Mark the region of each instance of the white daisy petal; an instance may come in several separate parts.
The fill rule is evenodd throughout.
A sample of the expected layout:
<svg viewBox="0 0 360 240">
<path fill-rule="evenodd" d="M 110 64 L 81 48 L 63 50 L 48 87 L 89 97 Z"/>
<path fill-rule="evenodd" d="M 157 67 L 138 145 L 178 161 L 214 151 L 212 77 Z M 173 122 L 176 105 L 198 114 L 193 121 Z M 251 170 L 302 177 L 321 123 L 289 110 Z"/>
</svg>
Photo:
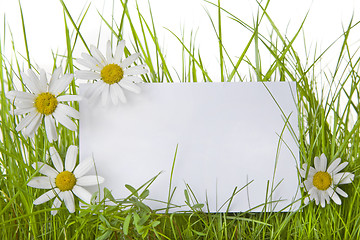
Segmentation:
<svg viewBox="0 0 360 240">
<path fill-rule="evenodd" d="M 95 62 L 93 62 L 97 60 L 91 61 L 90 61 L 83 59 L 79 58 L 75 60 L 77 61 L 76 62 L 84 66 L 89 68 L 90 69 L 100 72 L 101 71 L 101 67 L 100 67 L 98 66 L 100 65 Z M 90 57 L 92 58 L 91 55 Z"/>
<path fill-rule="evenodd" d="M 59 79 L 61 79 L 61 77 L 57 79 L 55 79 L 55 78 L 51 80 L 49 87 L 48 92 L 56 96 L 60 94 L 62 92 L 58 93 L 58 89 L 60 89 L 60 84 Z"/>
<path fill-rule="evenodd" d="M 86 190 L 83 188 L 79 186 L 75 185 L 72 190 L 73 193 L 79 198 L 88 204 L 90 204 L 91 199 L 92 195 Z"/>
<path fill-rule="evenodd" d="M 142 83 L 143 81 L 144 80 L 140 77 L 136 76 L 126 76 L 126 79 L 129 81 L 136 83 Z"/>
<path fill-rule="evenodd" d="M 138 75 L 148 73 L 148 71 L 145 67 L 147 66 L 145 65 L 139 65 L 129 68 L 125 69 L 124 71 L 124 75 Z"/>
<path fill-rule="evenodd" d="M 310 196 L 310 198 L 314 198 L 314 196 L 313 196 L 316 189 L 314 186 L 312 187 L 309 189 L 308 188 L 308 192 Z"/>
<path fill-rule="evenodd" d="M 46 176 L 41 176 L 37 177 L 33 177 L 27 184 L 27 186 L 40 189 L 49 189 L 53 188 L 54 184 L 54 182 L 52 182 L 52 179 Z"/>
<path fill-rule="evenodd" d="M 59 173 L 63 171 L 64 169 L 62 161 L 59 154 L 58 153 L 54 147 L 50 147 L 49 149 L 50 153 L 50 156 L 52 160 L 53 164 L 55 167 L 55 168 Z"/>
<path fill-rule="evenodd" d="M 318 171 L 314 170 L 316 169 L 310 166 L 309 168 L 308 177 L 308 178 L 312 178 L 316 173 Z"/>
<path fill-rule="evenodd" d="M 120 67 L 124 69 L 125 68 L 126 68 L 131 65 L 134 61 L 140 57 L 140 53 L 135 53 L 133 54 L 128 57 L 123 61 L 120 63 Z"/>
<path fill-rule="evenodd" d="M 301 166 L 303 167 L 299 169 L 300 176 L 303 178 L 305 178 L 307 169 L 307 164 L 305 163 Z"/>
<path fill-rule="evenodd" d="M 77 101 L 80 101 L 82 99 L 81 96 L 77 95 L 60 95 L 62 96 L 58 96 L 57 99 L 60 102 Z"/>
<path fill-rule="evenodd" d="M 307 172 L 307 177 L 309 178 L 314 176 L 314 175 L 317 171 L 312 167 L 310 165 L 309 170 L 307 165 L 305 162 L 303 165 L 303 168 L 305 172 L 305 176 L 302 178 L 305 178 Z"/>
<path fill-rule="evenodd" d="M 84 53 L 81 54 L 81 55 L 84 60 L 88 62 L 88 63 L 92 65 L 91 69 L 96 71 L 101 72 L 102 69 L 105 65 L 96 60 L 97 59 L 93 57 L 88 54 Z"/>
<path fill-rule="evenodd" d="M 77 146 L 73 145 L 72 145 L 70 146 L 69 146 L 66 154 L 65 161 L 65 170 L 71 172 L 72 172 L 76 164 L 77 157 L 78 153 L 78 149 Z"/>
<path fill-rule="evenodd" d="M 342 159 L 338 158 L 336 159 L 331 163 L 327 169 L 328 174 L 329 173 L 332 173 L 334 169 L 335 170 L 337 168 L 341 161 L 341 160 Z"/>
<path fill-rule="evenodd" d="M 52 142 L 57 140 L 57 134 L 55 122 L 54 117 L 53 119 L 52 115 L 45 115 L 44 119 L 45 125 L 45 129 L 47 137 L 49 142 L 52 143 Z"/>
<path fill-rule="evenodd" d="M 310 193 L 310 198 L 314 199 L 315 200 L 315 204 L 318 205 L 319 205 L 320 200 L 319 191 L 317 191 L 317 190 L 314 186 L 311 190 L 310 188 L 309 195 Z"/>
<path fill-rule="evenodd" d="M 123 55 L 125 46 L 125 40 L 123 40 L 119 42 L 116 48 L 115 53 L 114 59 L 114 63 L 120 64 L 122 55 Z"/>
<path fill-rule="evenodd" d="M 39 93 L 48 91 L 47 90 L 47 83 L 46 76 L 45 76 L 45 80 L 46 80 L 43 84 L 41 81 L 43 81 L 39 78 L 42 76 L 37 75 L 32 69 L 28 69 L 27 72 L 30 79 L 33 82 Z M 41 73 L 41 68 L 40 71 Z M 43 73 L 45 74 L 45 72 Z M 44 79 L 43 80 L 44 82 Z"/>
<path fill-rule="evenodd" d="M 66 115 L 73 118 L 78 119 L 80 118 L 80 113 L 78 111 L 71 107 L 67 105 L 63 104 L 58 104 L 57 108 L 59 108 L 59 111 L 63 112 Z"/>
<path fill-rule="evenodd" d="M 53 85 L 50 87 L 49 88 L 49 92 L 50 92 L 56 96 L 57 96 L 63 92 L 65 91 L 65 90 L 69 85 L 73 79 L 73 74 L 66 74 L 61 77 L 57 79 L 52 80 L 55 81 Z"/>
<path fill-rule="evenodd" d="M 103 106 L 105 106 L 108 100 L 108 98 L 110 94 L 110 85 L 108 85 L 102 90 L 101 97 L 101 101 Z"/>
<path fill-rule="evenodd" d="M 88 68 L 93 69 L 93 65 L 91 64 L 87 61 L 81 58 L 77 58 L 76 61 L 77 63 L 83 66 Z"/>
<path fill-rule="evenodd" d="M 340 188 L 338 187 L 336 187 L 335 191 L 342 196 L 346 198 L 348 197 L 348 194 Z"/>
<path fill-rule="evenodd" d="M 38 113 L 36 109 L 35 109 L 32 111 L 23 118 L 21 120 L 15 129 L 16 131 L 20 131 L 29 125 L 37 115 Z"/>
<path fill-rule="evenodd" d="M 47 79 L 45 71 L 42 69 L 40 69 L 40 79 L 39 86 L 41 90 L 41 92 L 46 92 L 47 90 Z"/>
<path fill-rule="evenodd" d="M 320 160 L 320 169 L 317 170 L 324 172 L 326 171 L 327 163 L 327 159 L 324 153 L 322 155 L 321 153 Z"/>
<path fill-rule="evenodd" d="M 56 84 L 56 80 L 59 79 L 60 76 L 62 72 L 62 68 L 61 66 L 57 68 L 53 71 L 53 72 L 50 79 L 49 85 L 49 89 L 53 89 L 55 87 L 52 85 Z"/>
<path fill-rule="evenodd" d="M 94 85 L 94 89 L 91 96 L 89 97 L 94 101 L 98 99 L 96 98 L 98 98 L 100 94 L 101 96 L 102 91 L 108 87 L 108 84 L 105 83 L 101 81 L 102 82 L 98 82 L 98 84 Z"/>
<path fill-rule="evenodd" d="M 126 81 L 126 79 L 124 79 L 119 82 L 119 85 L 125 89 L 134 93 L 139 94 L 141 92 L 141 88 L 134 83 L 129 81 Z"/>
<path fill-rule="evenodd" d="M 307 180 L 304 181 L 305 188 L 308 190 L 312 188 L 313 187 L 315 186 L 313 185 L 312 181 L 307 179 Z"/>
<path fill-rule="evenodd" d="M 42 114 L 38 113 L 37 113 L 34 118 L 29 125 L 25 128 L 24 133 L 25 136 L 33 136 L 37 130 L 40 125 L 42 118 Z"/>
<path fill-rule="evenodd" d="M 84 176 L 77 178 L 76 184 L 80 186 L 91 186 L 101 184 L 104 182 L 104 178 L 96 175 L 86 175 L 88 176 Z"/>
<path fill-rule="evenodd" d="M 306 172 L 307 171 L 303 169 L 299 169 L 299 173 L 302 178 L 305 178 Z"/>
<path fill-rule="evenodd" d="M 19 101 L 21 100 L 15 100 L 15 104 L 20 104 L 16 107 L 19 108 L 32 108 L 36 109 L 35 104 L 34 106 L 34 101 L 32 100 L 28 101 L 30 100 Z"/>
<path fill-rule="evenodd" d="M 118 86 L 118 84 L 112 84 L 110 87 L 110 96 L 111 100 L 114 105 L 117 105 L 118 103 L 119 98 L 118 93 L 116 89 L 116 86 Z"/>
<path fill-rule="evenodd" d="M 309 195 L 309 199 L 310 201 L 314 200 L 314 196 L 310 194 Z"/>
<path fill-rule="evenodd" d="M 322 191 L 323 197 L 324 197 L 327 204 L 331 203 L 330 202 L 330 197 L 327 191 L 325 190 L 326 191 Z"/>
<path fill-rule="evenodd" d="M 331 195 L 329 194 L 331 198 L 337 205 L 341 205 L 341 200 L 340 198 L 335 191 L 330 188 L 329 189 L 333 190 L 331 191 L 332 193 Z"/>
<path fill-rule="evenodd" d="M 339 172 L 345 168 L 348 164 L 348 162 L 344 162 L 342 163 L 335 168 L 332 173 L 335 174 Z"/>
<path fill-rule="evenodd" d="M 77 72 L 76 70 L 75 76 L 76 74 L 76 78 L 80 79 L 91 80 L 100 79 L 101 77 L 100 73 L 88 70 L 78 70 Z"/>
<path fill-rule="evenodd" d="M 22 101 L 29 101 L 34 102 L 35 100 L 35 95 L 31 93 L 26 92 L 18 91 L 13 90 L 6 93 L 6 96 L 9 100 L 14 101 L 16 99 L 18 99 Z"/>
<path fill-rule="evenodd" d="M 305 197 L 304 202 L 305 206 L 306 205 L 308 204 L 310 199 L 308 198 L 310 197 Z"/>
<path fill-rule="evenodd" d="M 70 213 L 74 213 L 75 211 L 75 204 L 74 197 L 71 191 L 64 191 L 63 194 L 63 198 L 65 205 Z"/>
<path fill-rule="evenodd" d="M 109 40 L 107 41 L 106 54 L 106 58 L 108 63 L 113 63 L 114 61 L 113 56 L 112 58 L 112 54 L 111 41 Z"/>
<path fill-rule="evenodd" d="M 333 176 L 333 181 L 335 185 L 342 184 L 348 184 L 352 182 L 354 178 L 354 174 L 347 172 L 343 172 L 345 173 L 338 173 Z"/>
<path fill-rule="evenodd" d="M 325 195 L 324 191 L 320 191 L 320 203 L 321 207 L 323 207 L 324 209 L 325 205 Z"/>
<path fill-rule="evenodd" d="M 316 171 L 320 171 L 320 158 L 316 156 L 314 159 L 314 164 Z"/>
<path fill-rule="evenodd" d="M 314 196 L 315 204 L 318 205 L 320 204 L 320 198 L 318 192 L 316 192 Z"/>
<path fill-rule="evenodd" d="M 57 196 L 54 200 L 51 208 L 54 209 L 58 209 L 61 205 L 63 197 L 63 192 L 59 192 Z M 51 213 L 52 215 L 56 215 L 57 214 L 57 210 L 52 210 Z"/>
<path fill-rule="evenodd" d="M 36 132 L 40 126 L 42 122 L 42 117 L 41 115 L 41 120 L 36 122 L 36 124 L 37 125 L 33 126 L 34 131 L 30 132 L 28 136 L 31 138 L 34 138 Z"/>
<path fill-rule="evenodd" d="M 112 89 L 113 87 L 114 92 L 115 90 L 118 97 L 122 103 L 126 103 L 127 101 L 126 97 L 123 90 L 122 89 L 119 84 L 113 84 Z"/>
<path fill-rule="evenodd" d="M 354 178 L 354 174 L 353 174 L 349 172 L 344 172 L 342 173 L 338 173 L 334 175 L 332 176 L 334 176 L 333 181 L 334 185 L 348 184 L 352 182 Z"/>
<path fill-rule="evenodd" d="M 90 46 L 90 51 L 93 57 L 95 57 L 99 63 L 103 64 L 104 66 L 107 65 L 107 62 L 105 58 L 101 52 L 93 45 Z"/>
<path fill-rule="evenodd" d="M 77 179 L 83 176 L 93 167 L 94 161 L 92 157 L 90 157 L 82 161 L 80 161 L 79 165 L 76 167 L 73 173 Z"/>
<path fill-rule="evenodd" d="M 29 100 L 25 100 L 16 99 L 10 103 L 13 104 L 14 107 L 19 108 L 29 108 L 33 107 L 34 109 L 36 108 L 34 102 L 36 101 L 34 100 L 35 101 Z M 13 113 L 13 110 L 8 111 L 11 113 Z"/>
<path fill-rule="evenodd" d="M 32 164 L 32 167 L 35 169 L 39 169 L 39 171 L 40 173 L 45 175 L 51 178 L 55 178 L 54 179 L 57 177 L 58 173 L 56 170 L 47 164 L 42 162 L 36 162 Z"/>
<path fill-rule="evenodd" d="M 56 189 L 52 189 L 46 192 L 36 199 L 35 199 L 33 203 L 34 205 L 38 205 L 46 202 L 54 198 L 60 191 L 58 188 L 54 188 Z"/>
<path fill-rule="evenodd" d="M 31 76 L 29 76 L 23 72 L 20 73 L 21 76 L 23 81 L 26 86 L 31 92 L 35 94 L 39 94 L 41 91 L 41 90 L 38 85 L 39 84 L 38 81 L 39 81 L 36 76 L 30 68 L 28 71 L 29 74 L 30 72 Z M 33 73 L 35 76 L 35 80 L 33 80 Z"/>
<path fill-rule="evenodd" d="M 13 111 L 13 114 L 16 115 L 20 115 L 28 113 L 33 111 L 36 110 L 34 107 L 29 107 L 31 108 L 18 108 Z"/>
<path fill-rule="evenodd" d="M 77 129 L 77 127 L 75 123 L 60 110 L 57 108 L 53 114 L 54 118 L 65 127 L 72 131 L 76 131 Z"/>
</svg>

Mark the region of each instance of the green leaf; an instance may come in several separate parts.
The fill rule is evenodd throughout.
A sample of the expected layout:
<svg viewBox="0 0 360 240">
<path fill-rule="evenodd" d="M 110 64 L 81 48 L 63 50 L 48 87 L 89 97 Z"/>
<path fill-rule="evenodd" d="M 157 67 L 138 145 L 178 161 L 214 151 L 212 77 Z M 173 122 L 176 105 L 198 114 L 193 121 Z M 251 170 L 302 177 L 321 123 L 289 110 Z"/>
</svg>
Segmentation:
<svg viewBox="0 0 360 240">
<path fill-rule="evenodd" d="M 143 203 L 139 201 L 135 201 L 137 202 L 134 202 L 134 205 L 140 209 L 141 209 L 141 211 L 145 213 L 145 214 L 150 212 L 150 208 L 146 205 Z"/>
<path fill-rule="evenodd" d="M 197 231 L 193 229 L 191 230 L 196 234 L 200 236 L 206 236 L 206 234 L 202 232 Z"/>
<path fill-rule="evenodd" d="M 161 222 L 159 221 L 153 221 L 151 224 L 152 227 L 154 227 L 158 226 Z"/>
<path fill-rule="evenodd" d="M 131 185 L 125 184 L 125 186 L 134 196 L 139 197 L 138 194 L 137 190 L 133 187 Z"/>
<path fill-rule="evenodd" d="M 146 199 L 144 198 L 148 197 L 149 193 L 149 191 L 150 190 L 146 189 L 141 193 L 140 198 L 141 199 Z"/>
<path fill-rule="evenodd" d="M 133 221 L 135 225 L 138 225 L 138 222 L 140 219 L 139 215 L 135 212 L 134 212 L 133 216 L 134 220 L 135 221 Z"/>
<path fill-rule="evenodd" d="M 132 216 L 132 214 L 128 214 L 125 219 L 124 222 L 123 227 L 123 231 L 125 235 L 128 235 L 128 232 L 130 223 Z"/>
<path fill-rule="evenodd" d="M 142 237 L 143 239 L 147 236 L 149 229 L 150 228 L 147 228 L 143 230 Z"/>
<path fill-rule="evenodd" d="M 189 196 L 187 191 L 185 188 L 184 192 L 185 198 L 185 200 L 188 204 L 190 201 Z"/>
<path fill-rule="evenodd" d="M 192 208 L 197 209 L 202 209 L 204 206 L 204 204 L 198 203 L 194 205 L 193 204 Z"/>
<path fill-rule="evenodd" d="M 150 214 L 147 214 L 143 216 L 139 219 L 138 224 L 142 226 L 143 225 L 144 225 L 149 218 L 150 216 Z"/>
<path fill-rule="evenodd" d="M 103 234 L 100 236 L 95 239 L 97 240 L 102 240 L 109 239 L 110 235 L 111 237 L 112 232 L 113 231 L 109 230 L 107 231 Z"/>
<path fill-rule="evenodd" d="M 104 197 L 108 199 L 113 202 L 117 202 L 116 201 L 111 192 L 108 188 L 105 187 L 104 190 Z"/>
<path fill-rule="evenodd" d="M 143 226 L 139 225 L 140 217 L 136 212 L 135 212 L 133 216 L 134 220 L 134 222 L 133 220 L 136 229 L 139 234 L 141 234 L 142 230 L 143 230 Z"/>
<path fill-rule="evenodd" d="M 106 224 L 106 226 L 110 228 L 111 226 L 111 225 L 108 221 L 103 215 L 99 215 L 100 220 Z"/>
<path fill-rule="evenodd" d="M 94 202 L 98 196 L 98 193 L 100 192 L 97 191 L 93 193 L 91 197 L 90 203 L 94 203 Z"/>
</svg>

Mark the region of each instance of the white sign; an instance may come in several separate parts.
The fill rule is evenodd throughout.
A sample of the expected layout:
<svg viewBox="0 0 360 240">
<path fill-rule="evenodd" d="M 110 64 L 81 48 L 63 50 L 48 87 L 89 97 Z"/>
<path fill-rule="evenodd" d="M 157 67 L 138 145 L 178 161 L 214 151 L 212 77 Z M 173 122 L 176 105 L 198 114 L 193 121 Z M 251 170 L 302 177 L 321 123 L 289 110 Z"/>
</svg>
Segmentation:
<svg viewBox="0 0 360 240">
<path fill-rule="evenodd" d="M 262 211 L 266 202 L 266 211 L 291 211 L 299 208 L 299 183 L 297 170 L 299 150 L 296 139 L 298 128 L 297 121 L 296 84 L 287 82 L 267 83 L 144 83 L 140 85 L 143 91 L 139 95 L 127 92 L 128 103 L 115 106 L 89 103 L 85 98 L 80 104 L 80 152 L 81 160 L 93 154 L 98 174 L 106 179 L 102 187 L 110 188 L 115 198 L 124 198 L 131 194 L 124 184 L 138 188 L 160 172 L 162 172 L 149 187 L 150 193 L 147 203 L 153 210 L 167 207 L 168 199 L 171 194 L 170 212 L 189 210 L 185 203 L 186 199 L 184 189 L 188 193 L 191 205 L 198 203 L 204 204 L 203 211 L 217 212 Z M 84 84 L 80 86 L 80 92 L 84 92 L 89 85 Z"/>
</svg>

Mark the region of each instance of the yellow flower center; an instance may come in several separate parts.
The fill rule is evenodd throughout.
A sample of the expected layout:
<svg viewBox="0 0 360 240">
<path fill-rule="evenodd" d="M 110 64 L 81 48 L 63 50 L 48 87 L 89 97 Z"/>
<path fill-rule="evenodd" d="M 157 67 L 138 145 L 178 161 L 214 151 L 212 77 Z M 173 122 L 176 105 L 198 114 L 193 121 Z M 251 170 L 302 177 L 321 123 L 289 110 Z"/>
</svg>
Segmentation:
<svg viewBox="0 0 360 240">
<path fill-rule="evenodd" d="M 316 173 L 313 178 L 313 185 L 320 190 L 325 190 L 329 188 L 332 182 L 332 179 L 329 173 L 320 171 Z"/>
<path fill-rule="evenodd" d="M 112 84 L 119 82 L 123 77 L 124 72 L 123 71 L 123 70 L 119 65 L 115 64 L 107 64 L 101 71 L 101 77 L 104 82 L 111 85 Z"/>
<path fill-rule="evenodd" d="M 35 100 L 35 106 L 38 111 L 39 112 L 46 115 L 52 114 L 55 110 L 58 104 L 58 102 L 56 98 L 53 94 L 46 92 L 47 93 L 42 93 L 37 96 Z"/>
<path fill-rule="evenodd" d="M 76 183 L 76 179 L 74 175 L 74 174 L 68 171 L 64 171 L 60 173 L 59 173 L 56 178 L 55 181 L 56 186 L 62 191 L 65 191 L 72 190 Z"/>
</svg>

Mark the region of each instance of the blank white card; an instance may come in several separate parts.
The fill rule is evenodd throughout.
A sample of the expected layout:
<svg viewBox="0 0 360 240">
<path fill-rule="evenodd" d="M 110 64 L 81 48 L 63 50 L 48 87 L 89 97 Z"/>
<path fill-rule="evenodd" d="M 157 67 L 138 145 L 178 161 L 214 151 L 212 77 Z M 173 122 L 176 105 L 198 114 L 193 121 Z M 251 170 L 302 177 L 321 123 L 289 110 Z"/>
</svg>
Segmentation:
<svg viewBox="0 0 360 240">
<path fill-rule="evenodd" d="M 172 178 L 171 190 L 176 189 L 171 201 L 170 212 L 189 210 L 185 203 L 184 189 L 190 188 L 189 194 L 193 205 L 197 202 L 205 204 L 203 211 L 218 212 L 262 211 L 266 205 L 266 211 L 291 211 L 299 208 L 299 182 L 297 170 L 299 150 L 296 139 L 298 128 L 298 122 L 296 92 L 296 84 L 292 82 L 253 83 L 146 83 L 140 84 L 142 91 L 139 95 L 126 91 L 127 103 L 116 106 L 89 103 L 85 97 L 80 103 L 80 160 L 93 155 L 95 160 L 97 174 L 105 178 L 105 183 L 101 185 L 110 189 L 115 198 L 121 199 L 131 194 L 125 187 L 125 183 L 137 188 L 161 172 L 162 172 L 149 188 L 150 194 L 146 203 L 154 210 L 166 207 L 168 202 L 170 178 L 176 147 L 178 147 Z M 79 88 L 82 94 L 89 85 L 83 83 Z"/>
</svg>

